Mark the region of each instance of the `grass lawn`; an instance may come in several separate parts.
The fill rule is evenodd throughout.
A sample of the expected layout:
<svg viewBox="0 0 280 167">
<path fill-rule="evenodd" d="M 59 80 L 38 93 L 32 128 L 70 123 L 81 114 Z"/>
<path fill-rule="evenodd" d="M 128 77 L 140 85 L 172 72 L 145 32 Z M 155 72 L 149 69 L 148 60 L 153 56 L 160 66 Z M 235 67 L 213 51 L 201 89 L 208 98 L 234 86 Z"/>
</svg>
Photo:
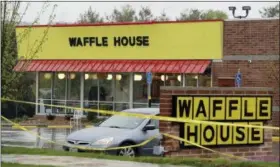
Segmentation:
<svg viewBox="0 0 280 167">
<path fill-rule="evenodd" d="M 1 165 L 1 167 L 53 167 L 55 166 L 51 166 L 37 165 L 31 165 L 27 164 L 29 165 L 24 164 L 12 163 L 6 163 L 2 162 Z"/>
<path fill-rule="evenodd" d="M 185 165 L 193 166 L 198 167 L 279 167 L 279 162 L 252 162 L 232 161 L 221 159 L 222 158 L 210 159 L 190 158 L 184 157 L 186 158 L 167 157 L 161 158 L 163 157 L 139 157 L 133 158 L 113 156 L 103 154 L 91 153 L 81 153 L 69 152 L 59 151 L 48 149 L 40 149 L 36 148 L 32 149 L 28 148 L 10 147 L 3 147 L 2 150 L 2 154 L 19 154 L 44 155 L 67 156 L 86 157 L 90 158 L 107 159 L 116 160 L 131 161 L 151 163 L 162 164 Z"/>
</svg>

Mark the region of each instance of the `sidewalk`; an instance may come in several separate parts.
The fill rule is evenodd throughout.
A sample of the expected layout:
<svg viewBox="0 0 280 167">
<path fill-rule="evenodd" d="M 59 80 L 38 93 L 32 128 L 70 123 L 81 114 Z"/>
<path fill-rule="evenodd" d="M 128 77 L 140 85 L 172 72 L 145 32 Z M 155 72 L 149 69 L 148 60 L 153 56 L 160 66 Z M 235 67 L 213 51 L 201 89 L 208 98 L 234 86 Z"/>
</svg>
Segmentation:
<svg viewBox="0 0 280 167">
<path fill-rule="evenodd" d="M 133 167 L 180 167 L 180 166 L 168 165 L 162 165 L 146 163 L 140 163 L 136 162 L 124 161 L 109 160 L 101 159 L 85 158 L 66 156 L 49 156 L 31 155 L 9 154 L 2 154 L 2 162 L 19 163 L 23 164 L 44 165 L 49 165 L 61 167 L 78 167 L 76 166 L 83 167 Z M 190 166 L 181 166 L 182 167 L 192 167 Z"/>
</svg>

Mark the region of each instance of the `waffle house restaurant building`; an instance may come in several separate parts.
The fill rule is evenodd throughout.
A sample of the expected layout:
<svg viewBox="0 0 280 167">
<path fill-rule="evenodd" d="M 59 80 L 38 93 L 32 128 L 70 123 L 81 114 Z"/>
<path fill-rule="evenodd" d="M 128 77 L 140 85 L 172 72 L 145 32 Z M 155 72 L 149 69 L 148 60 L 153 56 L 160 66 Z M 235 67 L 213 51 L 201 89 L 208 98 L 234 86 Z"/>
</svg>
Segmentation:
<svg viewBox="0 0 280 167">
<path fill-rule="evenodd" d="M 19 36 L 24 32 L 29 30 L 26 37 L 18 45 L 19 62 L 14 68 L 15 71 L 33 72 L 36 73 L 36 101 L 41 104 L 36 107 L 36 115 L 51 113 L 64 115 L 68 111 L 62 108 L 48 107 L 42 104 L 50 104 L 72 106 L 86 108 L 102 109 L 119 111 L 130 108 L 148 107 L 148 87 L 146 77 L 147 72 L 152 72 L 151 95 L 151 107 L 159 107 L 160 86 L 196 86 L 211 87 L 211 61 L 215 59 L 221 59 L 223 50 L 223 21 L 198 21 L 196 22 L 157 22 L 141 23 L 85 25 L 78 24 L 74 25 L 53 25 L 49 27 L 43 25 L 30 27 L 21 26 L 16 28 L 17 36 Z M 35 56 L 30 58 L 31 54 L 42 39 L 45 31 L 48 31 L 46 39 L 41 48 Z"/>
<path fill-rule="evenodd" d="M 269 78 L 266 72 L 270 66 L 268 59 L 277 62 L 279 55 L 279 19 L 267 19 L 265 20 L 244 20 L 173 22 L 157 22 L 110 24 L 95 24 L 83 25 L 79 24 L 53 25 L 49 27 L 42 25 L 30 27 L 21 26 L 16 29 L 18 44 L 18 52 L 19 60 L 14 70 L 20 72 L 31 72 L 36 74 L 36 102 L 41 103 L 36 106 L 36 115 L 43 115 L 50 112 L 55 114 L 62 115 L 69 111 L 62 108 L 52 108 L 42 105 L 43 104 L 50 104 L 119 111 L 129 108 L 148 107 L 148 88 L 146 76 L 147 71 L 152 73 L 151 94 L 152 107 L 159 107 L 160 87 L 165 86 L 201 87 L 234 86 L 234 76 L 239 68 L 242 72 L 242 87 L 273 87 L 279 89 L 279 83 Z M 30 57 L 39 44 L 47 30 L 47 38 L 35 57 Z M 273 110 L 278 111 L 277 104 L 279 94 L 275 93 L 274 99 Z M 19 38 L 23 32 L 28 32 L 26 38 Z M 279 118 L 279 112 L 272 112 L 274 118 Z M 269 85 L 264 85 L 264 81 L 269 81 Z"/>
</svg>

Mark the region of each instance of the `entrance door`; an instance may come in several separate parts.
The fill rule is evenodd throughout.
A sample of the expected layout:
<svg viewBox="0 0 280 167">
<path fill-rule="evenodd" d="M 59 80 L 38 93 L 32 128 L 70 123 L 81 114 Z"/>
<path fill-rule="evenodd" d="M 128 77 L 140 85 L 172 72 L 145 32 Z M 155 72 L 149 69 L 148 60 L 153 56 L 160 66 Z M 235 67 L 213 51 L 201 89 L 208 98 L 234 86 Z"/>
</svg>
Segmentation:
<svg viewBox="0 0 280 167">
<path fill-rule="evenodd" d="M 80 106 L 80 97 L 81 77 L 81 73 L 68 73 L 66 74 L 67 78 L 66 83 L 67 83 L 66 87 L 67 89 L 66 94 L 66 98 L 67 106 L 76 107 L 74 108 L 79 108 Z M 72 113 L 75 111 L 72 109 L 68 109 L 67 108 L 66 113 Z"/>
<path fill-rule="evenodd" d="M 100 75 L 99 74 L 98 81 L 99 81 L 98 88 L 99 103 L 98 108 L 101 110 L 107 110 L 111 111 L 114 110 L 114 102 L 113 85 L 114 84 L 113 75 L 111 74 L 104 74 Z M 106 114 L 99 114 L 99 116 L 106 116 Z"/>
<path fill-rule="evenodd" d="M 119 73 L 114 75 L 114 81 L 113 85 L 114 95 L 114 110 L 117 111 L 121 111 L 129 108 L 130 91 L 130 77 L 129 73 Z"/>
</svg>

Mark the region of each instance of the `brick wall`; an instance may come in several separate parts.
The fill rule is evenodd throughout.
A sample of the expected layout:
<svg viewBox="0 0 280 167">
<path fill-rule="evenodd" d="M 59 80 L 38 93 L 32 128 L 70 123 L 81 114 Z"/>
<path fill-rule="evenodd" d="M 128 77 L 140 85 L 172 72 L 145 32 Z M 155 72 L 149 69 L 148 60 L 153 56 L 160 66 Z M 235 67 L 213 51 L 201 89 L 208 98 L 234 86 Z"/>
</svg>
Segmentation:
<svg viewBox="0 0 280 167">
<path fill-rule="evenodd" d="M 271 125 L 273 126 L 280 127 L 280 120 L 279 122 L 280 116 L 280 111 L 274 111 L 272 114 L 272 120 Z M 273 136 L 280 136 L 280 131 L 278 130 L 273 130 Z"/>
<path fill-rule="evenodd" d="M 267 57 L 271 55 L 279 55 L 279 45 L 280 47 L 279 38 L 279 19 L 271 19 L 267 20 L 254 20 L 224 21 L 224 56 L 233 55 L 252 56 L 266 55 Z M 249 59 L 253 59 L 248 57 L 248 60 L 224 60 L 220 63 L 212 63 L 213 82 L 213 86 L 218 86 L 218 77 L 234 77 L 239 67 L 242 73 L 243 79 L 242 86 L 247 87 L 270 87 L 274 88 L 273 99 L 274 100 L 273 105 L 276 106 L 277 110 L 273 112 L 273 120 L 272 122 L 273 126 L 280 126 L 279 119 L 279 107 L 280 103 L 279 96 L 279 60 L 260 60 L 254 60 L 254 58 L 250 64 L 248 61 Z M 274 135 L 279 135 L 279 131 L 274 131 Z"/>
<path fill-rule="evenodd" d="M 224 22 L 224 55 L 279 55 L 279 19 L 274 19 L 272 20 L 261 20 L 227 21 Z"/>
<path fill-rule="evenodd" d="M 220 63 L 216 62 L 213 62 L 212 66 L 213 86 L 218 86 L 218 81 L 219 77 L 234 77 L 239 68 L 242 74 L 242 87 L 269 87 L 274 88 L 274 93 L 273 91 L 274 99 L 273 97 L 274 102 L 274 106 L 279 106 L 279 61 L 254 60 L 250 63 L 246 60 L 222 60 L 224 61 Z M 276 80 L 278 77 L 278 81 Z"/>
<path fill-rule="evenodd" d="M 206 88 L 174 87 L 161 87 L 160 104 L 160 115 L 165 116 L 171 116 L 172 110 L 172 95 L 191 95 L 191 94 L 195 95 L 199 94 L 208 95 L 212 94 L 213 95 L 220 95 L 227 94 L 225 95 L 235 94 L 233 95 L 240 94 L 250 94 L 267 95 L 273 93 L 271 89 L 261 88 Z M 263 160 L 269 157 L 272 157 L 272 131 L 265 128 L 264 135 L 264 144 L 256 146 L 235 146 L 216 148 L 211 148 L 214 150 L 219 152 L 231 154 L 237 156 L 241 156 L 250 159 L 256 159 Z M 169 151 L 168 156 L 175 156 L 198 157 L 205 157 L 203 158 L 212 157 L 218 157 L 222 155 L 218 154 L 213 154 L 212 152 L 198 148 L 184 149 L 180 149 L 179 143 L 177 140 L 166 138 L 163 144 L 168 151 Z M 160 121 L 160 133 L 168 133 L 179 137 L 179 125 L 176 123 L 172 123 L 168 122 Z"/>
<path fill-rule="evenodd" d="M 242 74 L 242 87 L 270 87 L 274 89 L 273 94 L 273 104 L 278 110 L 273 111 L 273 121 L 270 123 L 274 126 L 280 126 L 279 117 L 279 106 L 280 102 L 279 95 L 280 97 L 279 91 L 280 93 L 279 86 L 279 61 L 254 60 L 250 63 L 246 60 L 224 60 L 220 63 L 215 62 L 212 64 L 213 86 L 218 86 L 218 81 L 219 77 L 233 77 L 236 73 L 239 67 Z M 275 130 L 273 131 L 274 136 L 279 136 L 279 131 Z"/>
</svg>

